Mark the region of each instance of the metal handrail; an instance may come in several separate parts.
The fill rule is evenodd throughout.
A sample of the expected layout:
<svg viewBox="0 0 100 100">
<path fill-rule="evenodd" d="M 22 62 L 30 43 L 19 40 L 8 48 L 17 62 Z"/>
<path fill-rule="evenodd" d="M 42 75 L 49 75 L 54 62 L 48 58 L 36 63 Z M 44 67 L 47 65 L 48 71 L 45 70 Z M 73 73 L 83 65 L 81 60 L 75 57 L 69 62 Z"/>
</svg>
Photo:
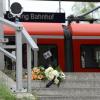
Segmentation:
<svg viewBox="0 0 100 100">
<path fill-rule="evenodd" d="M 12 54 L 0 47 L 0 51 L 10 58 L 14 60 L 15 62 L 16 60 L 16 56 Z"/>
<path fill-rule="evenodd" d="M 22 33 L 25 38 L 26 39 L 28 43 L 34 51 L 38 51 L 39 49 L 36 43 L 35 42 L 28 33 L 26 29 L 23 27 Z"/>
</svg>

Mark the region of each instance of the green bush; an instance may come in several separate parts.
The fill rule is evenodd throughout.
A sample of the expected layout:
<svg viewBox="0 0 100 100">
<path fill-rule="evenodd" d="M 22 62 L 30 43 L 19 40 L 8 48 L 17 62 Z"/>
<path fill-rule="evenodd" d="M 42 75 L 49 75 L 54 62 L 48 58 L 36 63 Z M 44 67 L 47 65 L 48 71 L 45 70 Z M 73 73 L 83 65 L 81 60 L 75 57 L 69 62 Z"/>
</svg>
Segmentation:
<svg viewBox="0 0 100 100">
<path fill-rule="evenodd" d="M 8 89 L 5 85 L 1 84 L 0 85 L 0 100 L 16 100 L 16 99 L 14 95 L 15 94 L 11 94 L 13 93 L 9 90 L 11 89 Z"/>
</svg>

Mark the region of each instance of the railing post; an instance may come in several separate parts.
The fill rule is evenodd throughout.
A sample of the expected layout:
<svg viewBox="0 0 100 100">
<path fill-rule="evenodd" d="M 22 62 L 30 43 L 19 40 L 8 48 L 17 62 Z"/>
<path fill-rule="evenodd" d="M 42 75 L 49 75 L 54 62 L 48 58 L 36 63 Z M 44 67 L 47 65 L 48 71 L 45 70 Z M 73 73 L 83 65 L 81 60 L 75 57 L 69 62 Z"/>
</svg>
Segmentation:
<svg viewBox="0 0 100 100">
<path fill-rule="evenodd" d="M 31 48 L 29 44 L 27 44 L 27 64 L 28 76 L 28 81 L 27 79 L 28 83 L 27 86 L 28 84 L 28 88 L 27 88 L 29 93 L 30 91 L 31 93 L 31 81 L 32 77 L 31 73 L 32 75 L 31 68 Z"/>
<path fill-rule="evenodd" d="M 31 80 L 32 76 L 31 73 L 32 75 L 31 68 L 31 47 L 33 51 L 37 53 L 36 51 L 40 50 L 39 49 L 36 43 L 35 42 L 28 33 L 24 27 L 23 26 L 22 34 L 25 38 L 27 42 L 27 62 L 28 76 L 28 81 L 27 79 L 28 83 L 28 92 L 31 92 Z M 36 60 L 36 62 L 35 62 L 37 66 L 37 58 L 35 58 Z M 35 56 L 35 55 L 34 54 L 34 56 Z"/>
<path fill-rule="evenodd" d="M 38 64 L 38 51 L 36 50 L 34 50 L 34 66 L 36 66 L 37 68 Z M 34 40 L 37 45 L 37 39 L 35 38 Z"/>
<path fill-rule="evenodd" d="M 0 51 L 0 70 L 3 70 L 5 65 L 4 62 L 4 53 L 3 55 Z M 0 17 L 3 18 L 4 17 L 3 14 L 3 2 L 5 1 L 1 0 L 0 1 Z M 3 26 L 0 22 L 0 39 L 4 39 Z M 4 44 L 0 43 L 0 47 L 2 47 L 2 45 Z"/>
<path fill-rule="evenodd" d="M 20 30 L 17 30 L 16 33 L 16 60 L 17 58 L 16 63 L 16 88 L 17 92 L 21 92 L 23 88 L 22 85 L 22 35 Z"/>
</svg>

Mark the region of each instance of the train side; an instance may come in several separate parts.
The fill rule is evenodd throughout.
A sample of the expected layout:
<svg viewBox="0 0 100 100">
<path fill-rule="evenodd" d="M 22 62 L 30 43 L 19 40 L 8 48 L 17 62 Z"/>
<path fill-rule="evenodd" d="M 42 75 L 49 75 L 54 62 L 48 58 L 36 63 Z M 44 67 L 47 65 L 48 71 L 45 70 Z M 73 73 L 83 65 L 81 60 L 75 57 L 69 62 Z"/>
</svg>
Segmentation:
<svg viewBox="0 0 100 100">
<path fill-rule="evenodd" d="M 42 65 L 47 67 L 49 63 L 50 64 L 54 67 L 60 66 L 63 71 L 70 72 L 99 72 L 100 70 L 100 25 L 98 24 L 78 24 L 74 23 L 67 26 L 57 23 L 23 23 L 23 25 L 26 29 L 28 32 L 37 43 L 39 47 L 39 51 L 36 56 L 32 50 L 32 66 L 34 66 L 34 60 L 37 55 L 38 61 L 38 66 L 40 66 Z M 14 50 L 16 51 L 16 48 L 7 48 L 10 45 L 15 45 L 15 30 L 12 29 L 12 28 L 5 26 L 4 25 L 4 29 L 5 37 L 9 39 L 9 41 L 10 42 L 6 43 L 6 49 L 11 52 Z M 26 53 L 27 55 L 26 48 L 27 44 L 23 38 L 23 67 L 25 68 L 27 64 L 26 61 Z M 47 52 L 50 51 L 52 55 L 49 59 L 45 59 L 43 55 Z M 7 62 L 7 59 L 6 60 Z"/>
<path fill-rule="evenodd" d="M 44 65 L 43 66 L 47 67 L 49 63 L 54 67 L 57 67 L 59 65 L 64 72 L 65 70 L 65 66 L 64 62 L 65 64 L 64 57 L 64 34 L 63 29 L 61 24 L 56 23 L 52 24 L 54 23 L 23 23 L 23 25 L 31 36 L 37 43 L 39 47 L 38 57 L 38 66 Z M 5 37 L 8 38 L 9 38 L 9 43 L 6 44 L 8 45 L 15 45 L 15 31 L 9 27 L 5 26 L 4 25 L 4 29 Z M 26 61 L 26 43 L 23 38 L 23 41 L 23 67 L 25 68 L 27 64 Z M 50 51 L 52 53 L 52 57 L 49 59 L 45 59 L 43 55 L 43 54 L 48 51 Z M 35 54 L 34 53 L 33 51 L 32 54 L 32 66 L 34 66 L 34 59 L 36 59 L 37 58 Z"/>
<path fill-rule="evenodd" d="M 70 31 L 72 35 L 72 40 L 73 60 L 74 71 L 77 72 L 99 72 L 100 70 L 100 25 L 98 24 L 71 24 L 70 29 Z"/>
</svg>

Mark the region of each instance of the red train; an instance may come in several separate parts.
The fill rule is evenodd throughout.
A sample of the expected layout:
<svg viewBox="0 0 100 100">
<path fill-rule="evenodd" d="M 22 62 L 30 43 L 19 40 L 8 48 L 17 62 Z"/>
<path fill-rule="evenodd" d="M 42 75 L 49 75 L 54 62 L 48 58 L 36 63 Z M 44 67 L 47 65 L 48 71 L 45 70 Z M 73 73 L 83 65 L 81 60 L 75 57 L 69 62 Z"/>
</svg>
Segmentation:
<svg viewBox="0 0 100 100">
<path fill-rule="evenodd" d="M 25 22 L 27 23 L 23 23 L 23 25 L 32 37 L 32 38 L 36 40 L 37 44 L 39 45 L 38 60 L 38 66 L 43 65 L 43 66 L 47 66 L 48 62 L 52 64 L 53 67 L 55 67 L 59 65 L 63 71 L 70 72 L 100 72 L 100 24 L 78 23 L 71 23 L 71 24 L 67 26 L 57 23 L 29 23 Z M 4 29 L 5 37 L 9 39 L 9 42 L 5 44 L 7 45 L 15 45 L 15 32 L 12 28 L 5 26 L 4 25 Z M 27 66 L 26 65 L 26 44 L 23 38 L 23 67 Z M 48 51 L 49 49 L 52 54 L 52 55 L 48 61 L 44 59 L 43 54 L 44 52 Z M 32 53 L 32 66 L 34 63 L 35 56 L 33 52 Z M 15 50 L 15 48 L 5 48 L 9 51 Z"/>
</svg>

